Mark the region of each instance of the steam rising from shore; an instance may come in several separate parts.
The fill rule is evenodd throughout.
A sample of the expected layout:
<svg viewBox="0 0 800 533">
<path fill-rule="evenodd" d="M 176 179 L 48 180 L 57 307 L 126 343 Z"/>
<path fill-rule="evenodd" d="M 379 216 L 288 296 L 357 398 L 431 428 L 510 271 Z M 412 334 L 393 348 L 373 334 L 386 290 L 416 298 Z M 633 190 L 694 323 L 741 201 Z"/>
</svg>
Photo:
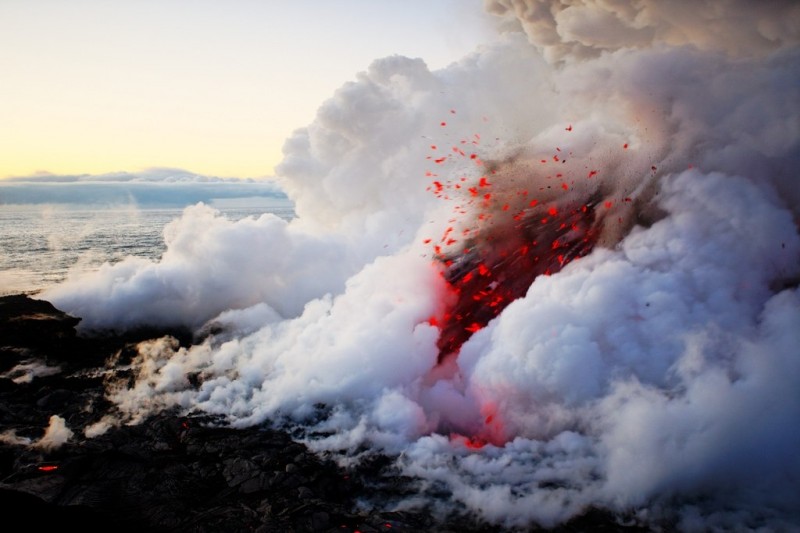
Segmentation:
<svg viewBox="0 0 800 533">
<path fill-rule="evenodd" d="M 729 30 L 738 17 L 714 17 L 721 3 L 701 2 L 695 20 L 658 2 L 644 2 L 636 12 L 605 1 L 580 5 L 499 0 L 486 2 L 490 12 L 504 13 L 523 28 L 445 69 L 431 73 L 420 59 L 381 58 L 322 105 L 315 121 L 289 138 L 279 176 L 299 215 L 289 223 L 270 215 L 231 223 L 205 205 L 190 208 L 164 231 L 168 249 L 158 263 L 131 259 L 54 288 L 41 296 L 82 318 L 84 331 L 145 325 L 186 325 L 207 336 L 202 343 L 187 350 L 166 339 L 140 346 L 137 384 L 109 390 L 125 421 L 171 405 L 222 415 L 238 427 L 275 420 L 304 428 L 310 446 L 353 460 L 362 448 L 396 454 L 399 468 L 420 480 L 420 495 L 397 505 L 471 511 L 501 525 L 556 524 L 595 506 L 649 520 L 670 519 L 682 529 L 784 527 L 798 523 L 800 384 L 800 258 L 798 164 L 800 160 L 800 52 L 797 47 L 798 8 L 779 1 L 762 10 L 734 1 L 731 13 L 753 12 L 758 25 L 734 41 Z M 428 240 L 479 214 L 466 191 L 489 170 L 496 187 L 529 191 L 543 202 L 599 195 L 606 206 L 603 245 L 553 276 L 538 276 L 525 295 L 465 342 L 454 362 L 437 366 L 437 327 L 429 321 L 446 305 L 446 290 Z M 426 495 L 430 486 L 444 486 L 453 494 L 449 503 Z M 432 182 L 465 184 L 440 195 L 431 193 Z M 713 21 L 723 28 L 718 39 L 701 29 Z"/>
</svg>

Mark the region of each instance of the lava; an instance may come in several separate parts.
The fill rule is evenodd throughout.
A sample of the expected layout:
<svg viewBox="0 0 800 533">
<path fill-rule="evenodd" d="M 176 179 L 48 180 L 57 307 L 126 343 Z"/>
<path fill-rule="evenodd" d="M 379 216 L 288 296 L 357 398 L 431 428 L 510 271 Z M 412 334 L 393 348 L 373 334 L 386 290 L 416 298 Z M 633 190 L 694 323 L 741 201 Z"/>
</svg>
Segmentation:
<svg viewBox="0 0 800 533">
<path fill-rule="evenodd" d="M 585 166 L 579 171 L 568 161 L 558 145 L 550 154 L 542 153 L 528 159 L 512 160 L 504 163 L 484 162 L 477 152 L 468 154 L 454 146 L 451 155 L 433 160 L 437 164 L 449 164 L 461 158 L 462 164 L 473 165 L 482 175 L 471 179 L 462 175 L 446 179 L 428 170 L 425 177 L 434 178 L 427 190 L 443 201 L 457 201 L 447 228 L 439 239 L 424 238 L 422 243 L 432 246 L 434 258 L 450 292 L 443 311 L 428 321 L 440 330 L 437 346 L 439 350 L 438 360 L 441 364 L 448 355 L 458 353 L 463 343 L 501 313 L 512 302 L 524 295 L 537 276 L 555 274 L 572 261 L 589 254 L 601 238 L 603 221 L 612 211 L 619 213 L 615 206 L 633 202 L 630 197 L 612 199 L 601 192 L 600 169 Z M 558 162 L 561 172 L 547 173 L 539 164 L 531 165 L 535 161 L 542 164 Z M 476 132 L 472 137 L 462 139 L 460 143 L 480 146 L 481 136 Z M 575 176 L 586 171 L 584 182 L 592 185 L 576 184 Z M 572 133 L 574 125 L 568 124 L 564 130 Z M 548 185 L 549 180 L 557 181 L 558 185 Z"/>
<path fill-rule="evenodd" d="M 587 202 L 561 206 L 549 205 L 546 209 L 529 207 L 516 216 L 494 217 L 494 224 L 477 232 L 476 236 L 470 239 L 459 253 L 436 256 L 444 267 L 442 274 L 454 296 L 440 319 L 436 321 L 441 333 L 437 344 L 440 363 L 447 355 L 458 352 L 463 343 L 497 316 L 514 300 L 523 296 L 537 276 L 555 274 L 570 262 L 591 252 L 598 239 L 596 208 L 600 202 L 594 197 Z"/>
</svg>

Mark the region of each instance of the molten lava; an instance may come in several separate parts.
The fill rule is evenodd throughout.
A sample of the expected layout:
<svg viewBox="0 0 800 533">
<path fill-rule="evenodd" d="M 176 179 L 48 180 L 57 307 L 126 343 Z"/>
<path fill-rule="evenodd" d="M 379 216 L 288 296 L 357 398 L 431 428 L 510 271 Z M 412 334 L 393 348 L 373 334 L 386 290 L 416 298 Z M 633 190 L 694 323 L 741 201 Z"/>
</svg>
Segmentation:
<svg viewBox="0 0 800 533">
<path fill-rule="evenodd" d="M 536 276 L 555 274 L 570 262 L 591 252 L 597 241 L 599 232 L 596 226 L 598 199 L 594 198 L 586 203 L 566 206 L 530 207 L 514 215 L 499 216 L 495 214 L 493 223 L 468 240 L 463 250 L 458 255 L 441 255 L 437 257 L 445 266 L 443 274 L 448 285 L 455 296 L 437 324 L 442 329 L 438 342 L 440 363 L 448 354 L 456 353 L 470 336 L 484 327 L 515 299 L 524 296 Z"/>
<path fill-rule="evenodd" d="M 608 198 L 603 198 L 598 183 L 600 171 L 573 161 L 572 152 L 556 147 L 551 154 L 499 163 L 484 161 L 479 155 L 455 146 L 443 156 L 440 145 L 432 144 L 428 159 L 438 165 L 454 163 L 471 166 L 482 174 L 479 178 L 469 178 L 463 175 L 448 179 L 431 170 L 425 173 L 431 179 L 427 190 L 440 200 L 453 203 L 453 217 L 442 235 L 423 239 L 424 244 L 431 246 L 435 260 L 442 268 L 442 274 L 451 294 L 444 311 L 429 319 L 429 323 L 441 329 L 438 344 L 440 364 L 449 354 L 457 354 L 464 342 L 485 326 L 513 301 L 524 295 L 537 276 L 554 274 L 572 261 L 590 253 L 600 239 L 602 221 L 616 204 Z M 478 150 L 482 139 L 477 133 L 460 141 L 461 147 Z M 572 125 L 568 125 L 565 132 L 572 132 Z"/>
</svg>

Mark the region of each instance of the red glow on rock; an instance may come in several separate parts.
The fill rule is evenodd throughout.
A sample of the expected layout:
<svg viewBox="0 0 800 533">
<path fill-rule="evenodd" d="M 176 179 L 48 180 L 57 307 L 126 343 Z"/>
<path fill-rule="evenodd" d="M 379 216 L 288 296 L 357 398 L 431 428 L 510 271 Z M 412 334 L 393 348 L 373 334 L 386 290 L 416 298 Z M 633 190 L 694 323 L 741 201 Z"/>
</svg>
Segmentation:
<svg viewBox="0 0 800 533">
<path fill-rule="evenodd" d="M 57 470 L 59 467 L 56 465 L 43 465 L 36 468 L 40 471 L 45 472 L 51 472 Z"/>
</svg>

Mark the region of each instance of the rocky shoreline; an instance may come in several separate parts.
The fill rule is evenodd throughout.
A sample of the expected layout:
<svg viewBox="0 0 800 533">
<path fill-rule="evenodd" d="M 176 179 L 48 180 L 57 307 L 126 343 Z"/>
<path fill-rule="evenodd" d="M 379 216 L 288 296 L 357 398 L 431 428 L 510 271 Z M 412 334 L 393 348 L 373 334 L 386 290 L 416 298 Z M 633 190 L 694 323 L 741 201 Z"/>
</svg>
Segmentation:
<svg viewBox="0 0 800 533">
<path fill-rule="evenodd" d="M 104 394 L 108 362 L 132 357 L 137 342 L 170 334 L 184 344 L 191 342 L 190 332 L 145 330 L 112 336 L 81 337 L 74 330 L 80 319 L 66 315 L 47 302 L 20 295 L 0 297 L 0 502 L 27 530 L 73 526 L 83 531 L 223 532 L 232 531 L 282 532 L 475 531 L 502 531 L 467 515 L 442 519 L 423 512 L 394 512 L 389 509 L 393 498 L 414 492 L 414 483 L 393 472 L 390 458 L 377 458 L 347 470 L 330 461 L 311 452 L 287 432 L 267 427 L 236 429 L 216 425 L 209 418 L 186 418 L 172 411 L 154 415 L 139 424 L 116 427 L 90 439 L 83 432 L 112 408 Z M 592 510 L 553 531 L 645 531 L 639 527 L 621 525 L 614 517 L 601 511 Z M 54 442 L 46 430 L 54 426 L 54 417 L 71 437 Z M 374 502 L 387 501 L 386 510 Z"/>
</svg>

